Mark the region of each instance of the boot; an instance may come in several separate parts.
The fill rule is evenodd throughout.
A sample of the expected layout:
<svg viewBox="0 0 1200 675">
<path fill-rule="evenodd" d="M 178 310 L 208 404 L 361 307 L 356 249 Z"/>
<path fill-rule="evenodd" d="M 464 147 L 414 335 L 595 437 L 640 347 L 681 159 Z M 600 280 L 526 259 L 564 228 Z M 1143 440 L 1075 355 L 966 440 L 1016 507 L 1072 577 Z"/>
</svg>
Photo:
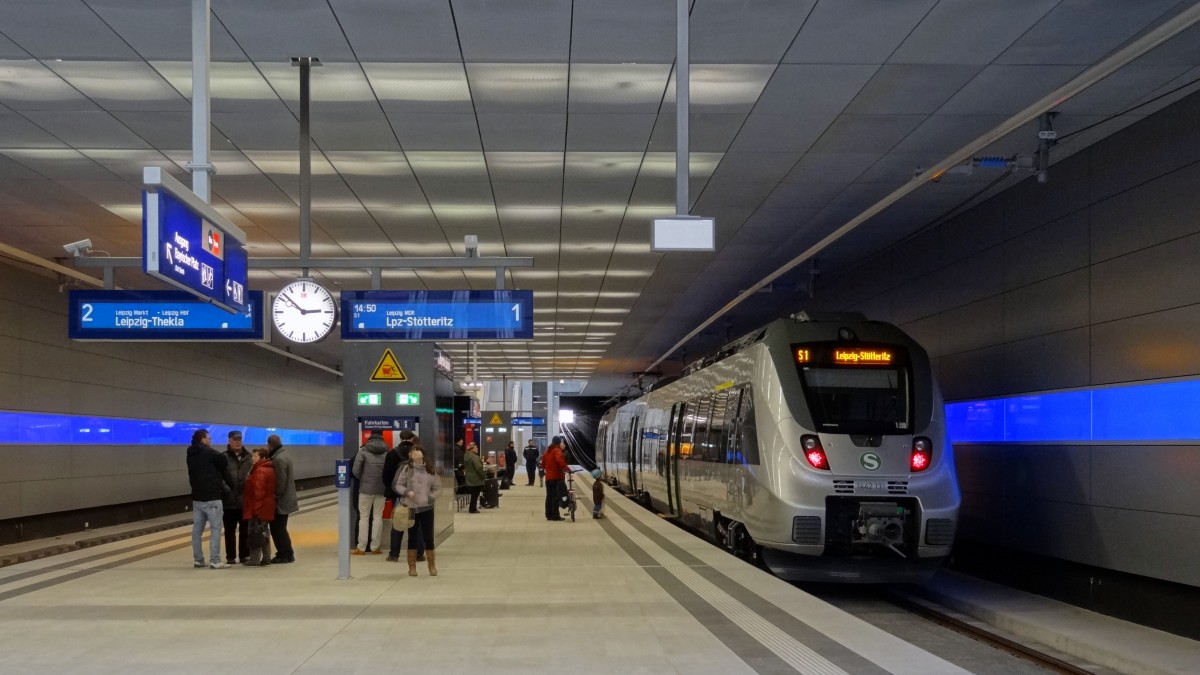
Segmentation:
<svg viewBox="0 0 1200 675">
<path fill-rule="evenodd" d="M 428 564 L 428 571 L 430 576 L 437 576 L 438 573 L 435 564 L 435 552 L 432 550 L 426 550 L 426 556 Z"/>
<path fill-rule="evenodd" d="M 417 577 L 416 562 L 417 553 L 415 549 L 409 549 L 407 552 L 408 576 Z"/>
</svg>

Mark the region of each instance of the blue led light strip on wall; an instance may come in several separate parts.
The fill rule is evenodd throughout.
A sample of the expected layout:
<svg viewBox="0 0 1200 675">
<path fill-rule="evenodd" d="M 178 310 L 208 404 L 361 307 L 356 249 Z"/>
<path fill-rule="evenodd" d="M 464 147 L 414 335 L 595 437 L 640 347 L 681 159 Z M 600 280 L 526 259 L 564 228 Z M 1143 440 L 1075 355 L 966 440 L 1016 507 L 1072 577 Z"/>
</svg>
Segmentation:
<svg viewBox="0 0 1200 675">
<path fill-rule="evenodd" d="M 1200 442 L 1200 380 L 1100 388 L 952 403 L 946 405 L 947 427 L 953 443 L 1048 442 L 1111 442 L 1154 441 Z"/>
<path fill-rule="evenodd" d="M 343 444 L 342 432 L 244 426 L 236 425 L 99 417 L 12 411 L 0 411 L 0 444 L 37 445 L 189 445 L 193 431 L 202 428 L 209 429 L 214 447 L 220 448 L 225 445 L 228 431 L 242 430 L 244 444 L 251 447 L 265 446 L 268 435 L 279 434 L 284 445 L 324 446 Z"/>
</svg>

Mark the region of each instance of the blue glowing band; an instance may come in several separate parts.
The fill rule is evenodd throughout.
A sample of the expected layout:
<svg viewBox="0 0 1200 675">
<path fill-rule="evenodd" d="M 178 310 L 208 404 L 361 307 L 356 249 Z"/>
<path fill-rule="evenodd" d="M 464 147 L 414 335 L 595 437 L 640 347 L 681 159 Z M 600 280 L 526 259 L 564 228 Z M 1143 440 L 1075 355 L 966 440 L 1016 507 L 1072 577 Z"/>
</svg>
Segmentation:
<svg viewBox="0 0 1200 675">
<path fill-rule="evenodd" d="M 1048 442 L 1110 442 L 1165 441 L 1196 442 L 1200 437 L 1200 380 L 1111 387 L 953 403 L 946 405 L 947 429 L 954 443 Z"/>
<path fill-rule="evenodd" d="M 272 428 L 220 424 L 84 416 L 28 412 L 0 411 L 0 444 L 35 445 L 188 445 L 195 430 L 205 428 L 210 431 L 214 447 L 223 447 L 229 431 L 238 430 L 243 433 L 243 443 L 248 446 L 263 446 L 270 434 L 280 435 L 283 445 L 326 446 L 340 446 L 343 442 L 343 433 L 330 431 Z"/>
</svg>

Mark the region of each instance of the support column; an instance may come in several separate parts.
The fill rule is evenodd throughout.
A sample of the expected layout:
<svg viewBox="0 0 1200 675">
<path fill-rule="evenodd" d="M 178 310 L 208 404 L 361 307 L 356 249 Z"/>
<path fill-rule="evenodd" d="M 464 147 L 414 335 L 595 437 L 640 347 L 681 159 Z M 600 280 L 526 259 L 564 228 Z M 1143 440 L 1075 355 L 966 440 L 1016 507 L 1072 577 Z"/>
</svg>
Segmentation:
<svg viewBox="0 0 1200 675">
<path fill-rule="evenodd" d="M 210 137 L 210 94 L 209 90 L 210 32 L 210 0 L 192 0 L 192 161 L 185 166 L 192 173 L 193 191 L 200 199 L 207 203 L 211 201 L 210 179 L 215 170 L 209 159 Z"/>
<path fill-rule="evenodd" d="M 690 213 L 689 190 L 689 110 L 690 94 L 689 4 L 690 0 L 677 0 L 676 101 L 676 215 L 686 215 Z"/>
</svg>

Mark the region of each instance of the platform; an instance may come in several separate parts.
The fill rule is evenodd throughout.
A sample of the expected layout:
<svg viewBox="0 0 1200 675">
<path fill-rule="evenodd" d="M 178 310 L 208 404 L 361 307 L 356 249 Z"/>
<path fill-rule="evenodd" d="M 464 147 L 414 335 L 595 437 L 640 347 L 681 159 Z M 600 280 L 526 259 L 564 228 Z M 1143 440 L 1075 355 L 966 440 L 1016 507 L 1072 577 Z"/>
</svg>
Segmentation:
<svg viewBox="0 0 1200 675">
<path fill-rule="evenodd" d="M 694 538 L 618 497 L 611 500 L 607 519 L 597 521 L 581 509 L 577 523 L 545 521 L 542 489 L 519 485 L 504 494 L 501 509 L 457 514 L 454 533 L 438 551 L 439 577 L 407 577 L 405 565 L 385 561 L 385 556 L 352 557 L 352 581 L 337 581 L 335 496 L 328 492 L 307 497 L 291 523 L 298 563 L 264 568 L 193 569 L 188 528 L 177 528 L 0 568 L 0 672 L 160 673 L 165 672 L 384 672 L 394 669 L 426 673 L 631 673 L 961 673 L 965 671 L 874 628 Z"/>
</svg>

